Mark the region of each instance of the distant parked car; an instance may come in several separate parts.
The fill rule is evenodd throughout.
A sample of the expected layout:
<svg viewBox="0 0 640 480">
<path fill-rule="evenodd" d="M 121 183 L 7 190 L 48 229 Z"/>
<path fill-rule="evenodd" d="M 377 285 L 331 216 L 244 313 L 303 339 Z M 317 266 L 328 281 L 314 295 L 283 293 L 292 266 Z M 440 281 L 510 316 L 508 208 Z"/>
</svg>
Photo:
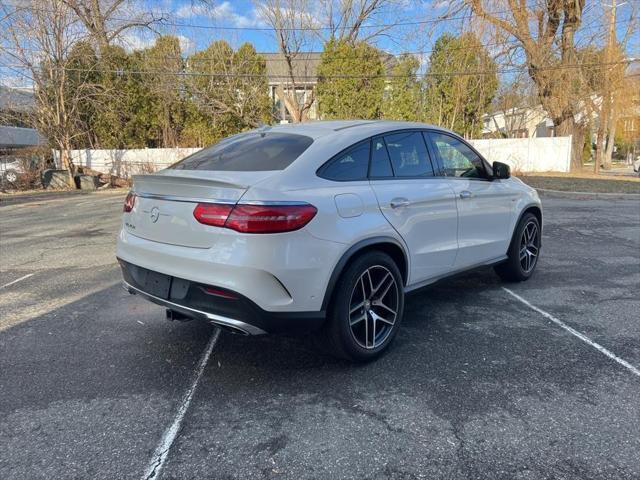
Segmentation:
<svg viewBox="0 0 640 480">
<path fill-rule="evenodd" d="M 525 281 L 535 272 L 541 246 L 542 208 L 536 191 L 511 175 L 507 164 L 488 162 L 462 138 L 449 131 L 425 124 L 381 121 L 335 121 L 279 126 L 251 131 L 227 138 L 153 175 L 134 175 L 134 187 L 127 197 L 116 251 L 128 291 L 167 308 L 171 318 L 200 318 L 236 332 L 254 334 L 322 328 L 324 341 L 339 356 L 358 361 L 369 360 L 381 354 L 394 339 L 403 316 L 405 293 L 457 273 L 484 265 L 494 265 L 499 276 L 508 281 Z"/>
</svg>

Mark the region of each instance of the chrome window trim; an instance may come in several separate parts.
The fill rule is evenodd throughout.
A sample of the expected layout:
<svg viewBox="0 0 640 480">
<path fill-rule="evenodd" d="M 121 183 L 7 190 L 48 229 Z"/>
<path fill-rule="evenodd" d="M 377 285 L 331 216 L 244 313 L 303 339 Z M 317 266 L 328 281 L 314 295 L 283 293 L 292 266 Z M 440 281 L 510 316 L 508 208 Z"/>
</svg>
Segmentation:
<svg viewBox="0 0 640 480">
<path fill-rule="evenodd" d="M 161 194 L 155 194 L 133 191 L 134 195 L 144 198 L 160 200 L 181 202 L 190 203 L 210 203 L 232 205 L 248 205 L 271 206 L 302 206 L 311 205 L 307 202 L 301 201 L 277 201 L 243 200 L 238 200 L 207 198 L 185 197 Z"/>
<path fill-rule="evenodd" d="M 239 205 L 246 205 L 267 206 L 306 206 L 311 204 L 301 201 L 270 201 L 248 200 L 243 201 L 236 202 Z"/>
</svg>

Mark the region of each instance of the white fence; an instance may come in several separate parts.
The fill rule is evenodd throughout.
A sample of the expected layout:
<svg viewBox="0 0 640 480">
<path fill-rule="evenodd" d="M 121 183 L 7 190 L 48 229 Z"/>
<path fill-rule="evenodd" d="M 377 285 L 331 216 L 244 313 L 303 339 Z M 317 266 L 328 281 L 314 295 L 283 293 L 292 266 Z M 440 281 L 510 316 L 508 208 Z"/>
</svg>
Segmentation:
<svg viewBox="0 0 640 480">
<path fill-rule="evenodd" d="M 99 172 L 118 176 L 124 178 L 128 178 L 132 175 L 142 173 L 150 173 L 164 168 L 201 149 L 197 148 L 165 148 L 163 149 L 139 149 L 117 150 L 99 150 L 85 149 L 72 151 L 71 156 L 75 165 L 89 168 Z"/>
<path fill-rule="evenodd" d="M 567 137 L 550 137 L 471 140 L 471 144 L 490 162 L 499 161 L 510 165 L 513 172 L 569 172 L 571 159 L 571 136 Z"/>
<path fill-rule="evenodd" d="M 542 138 L 507 139 L 490 139 L 472 140 L 471 142 L 490 162 L 499 161 L 509 164 L 515 172 L 568 172 L 570 167 L 571 147 L 571 137 L 544 137 Z M 176 148 L 174 149 L 141 149 L 119 150 L 72 150 L 72 157 L 76 166 L 84 166 L 103 173 L 111 174 L 126 178 L 138 173 L 148 173 L 162 169 L 199 150 L 198 148 Z"/>
</svg>

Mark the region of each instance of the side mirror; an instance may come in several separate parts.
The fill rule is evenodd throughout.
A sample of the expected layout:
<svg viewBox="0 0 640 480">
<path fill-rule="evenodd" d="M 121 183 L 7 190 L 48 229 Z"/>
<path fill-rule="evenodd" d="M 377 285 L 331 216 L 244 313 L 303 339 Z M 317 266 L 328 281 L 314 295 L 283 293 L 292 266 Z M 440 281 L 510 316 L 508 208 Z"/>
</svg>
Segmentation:
<svg viewBox="0 0 640 480">
<path fill-rule="evenodd" d="M 510 166 L 506 164 L 501 162 L 495 161 L 492 166 L 493 170 L 493 178 L 498 179 L 508 179 L 511 175 L 510 170 Z"/>
</svg>

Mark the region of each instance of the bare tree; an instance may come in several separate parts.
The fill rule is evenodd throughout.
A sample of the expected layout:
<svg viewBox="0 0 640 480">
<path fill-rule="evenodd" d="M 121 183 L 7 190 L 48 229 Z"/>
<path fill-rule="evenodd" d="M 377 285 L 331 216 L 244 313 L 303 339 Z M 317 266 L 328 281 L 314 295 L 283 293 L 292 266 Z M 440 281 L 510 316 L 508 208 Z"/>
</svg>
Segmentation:
<svg viewBox="0 0 640 480">
<path fill-rule="evenodd" d="M 13 7 L 2 7 L 3 19 L 0 31 L 0 38 L 5 53 L 16 65 L 16 70 L 26 76 L 33 84 L 35 99 L 35 109 L 29 117 L 29 123 L 48 139 L 51 146 L 58 151 L 61 166 L 70 172 L 70 183 L 74 170 L 74 165 L 70 154 L 74 138 L 84 134 L 78 122 L 78 110 L 97 93 L 97 86 L 90 81 L 92 73 L 89 69 L 75 72 L 70 66 L 70 54 L 74 45 L 83 40 L 86 36 L 76 17 L 62 0 L 32 0 Z"/>
<path fill-rule="evenodd" d="M 320 0 L 320 10 L 326 13 L 326 21 L 329 27 L 327 36 L 324 31 L 318 31 L 322 39 L 326 41 L 330 38 L 347 40 L 351 43 L 371 40 L 394 27 L 394 22 L 389 21 L 390 15 L 381 16 L 383 8 L 392 5 L 402 9 L 402 3 L 392 0 Z M 373 20 L 379 16 L 381 21 L 374 25 L 367 25 L 368 21 Z"/>
<path fill-rule="evenodd" d="M 599 96 L 598 125 L 596 140 L 596 154 L 594 170 L 598 174 L 601 165 L 607 168 L 611 167 L 618 115 L 626 103 L 625 86 L 625 77 L 624 50 L 629 40 L 638 30 L 638 24 L 632 20 L 637 17 L 637 10 L 638 6 L 635 2 L 627 7 L 631 10 L 630 21 L 620 40 L 617 35 L 617 0 L 612 0 L 611 5 L 602 4 L 605 11 L 603 17 L 603 30 L 607 31 L 606 43 L 603 52 L 604 64 L 599 72 L 601 77 Z"/>
<path fill-rule="evenodd" d="M 281 58 L 271 58 L 273 72 L 276 72 L 277 90 L 276 94 L 284 104 L 293 122 L 297 123 L 305 120 L 315 100 L 314 90 L 310 87 L 307 76 L 311 73 L 307 71 L 308 63 L 305 51 L 310 43 L 314 21 L 310 12 L 310 2 L 306 0 L 266 0 L 256 4 L 257 11 L 273 29 Z"/>
<path fill-rule="evenodd" d="M 575 35 L 582 22 L 585 0 L 553 0 L 529 2 L 510 0 L 503 2 L 495 2 L 484 0 L 461 0 L 457 10 L 468 8 L 481 19 L 494 27 L 499 36 L 505 36 L 516 41 L 523 51 L 527 70 L 536 87 L 539 100 L 545 110 L 550 116 L 554 124 L 557 135 L 572 135 L 572 169 L 579 169 L 582 164 L 581 156 L 586 130 L 586 118 L 581 111 L 582 91 L 576 85 L 580 79 L 580 71 L 576 67 L 577 52 Z"/>
<path fill-rule="evenodd" d="M 101 51 L 128 30 L 141 28 L 146 29 L 151 29 L 163 20 L 162 16 L 156 14 L 153 10 L 141 11 L 134 0 L 62 0 L 77 16 L 96 43 L 97 47 Z"/>
<path fill-rule="evenodd" d="M 256 2 L 256 8 L 260 16 L 273 28 L 281 58 L 272 59 L 272 72 L 276 72 L 278 85 L 275 91 L 283 103 L 293 122 L 301 122 L 308 118 L 309 113 L 315 101 L 314 76 L 318 60 L 307 53 L 308 47 L 319 40 L 324 43 L 330 39 L 345 40 L 351 42 L 371 40 L 393 26 L 388 18 L 380 25 L 375 25 L 371 28 L 364 28 L 367 22 L 379 14 L 384 7 L 397 3 L 393 0 L 323 0 L 316 2 L 308 0 L 265 0 Z"/>
</svg>

